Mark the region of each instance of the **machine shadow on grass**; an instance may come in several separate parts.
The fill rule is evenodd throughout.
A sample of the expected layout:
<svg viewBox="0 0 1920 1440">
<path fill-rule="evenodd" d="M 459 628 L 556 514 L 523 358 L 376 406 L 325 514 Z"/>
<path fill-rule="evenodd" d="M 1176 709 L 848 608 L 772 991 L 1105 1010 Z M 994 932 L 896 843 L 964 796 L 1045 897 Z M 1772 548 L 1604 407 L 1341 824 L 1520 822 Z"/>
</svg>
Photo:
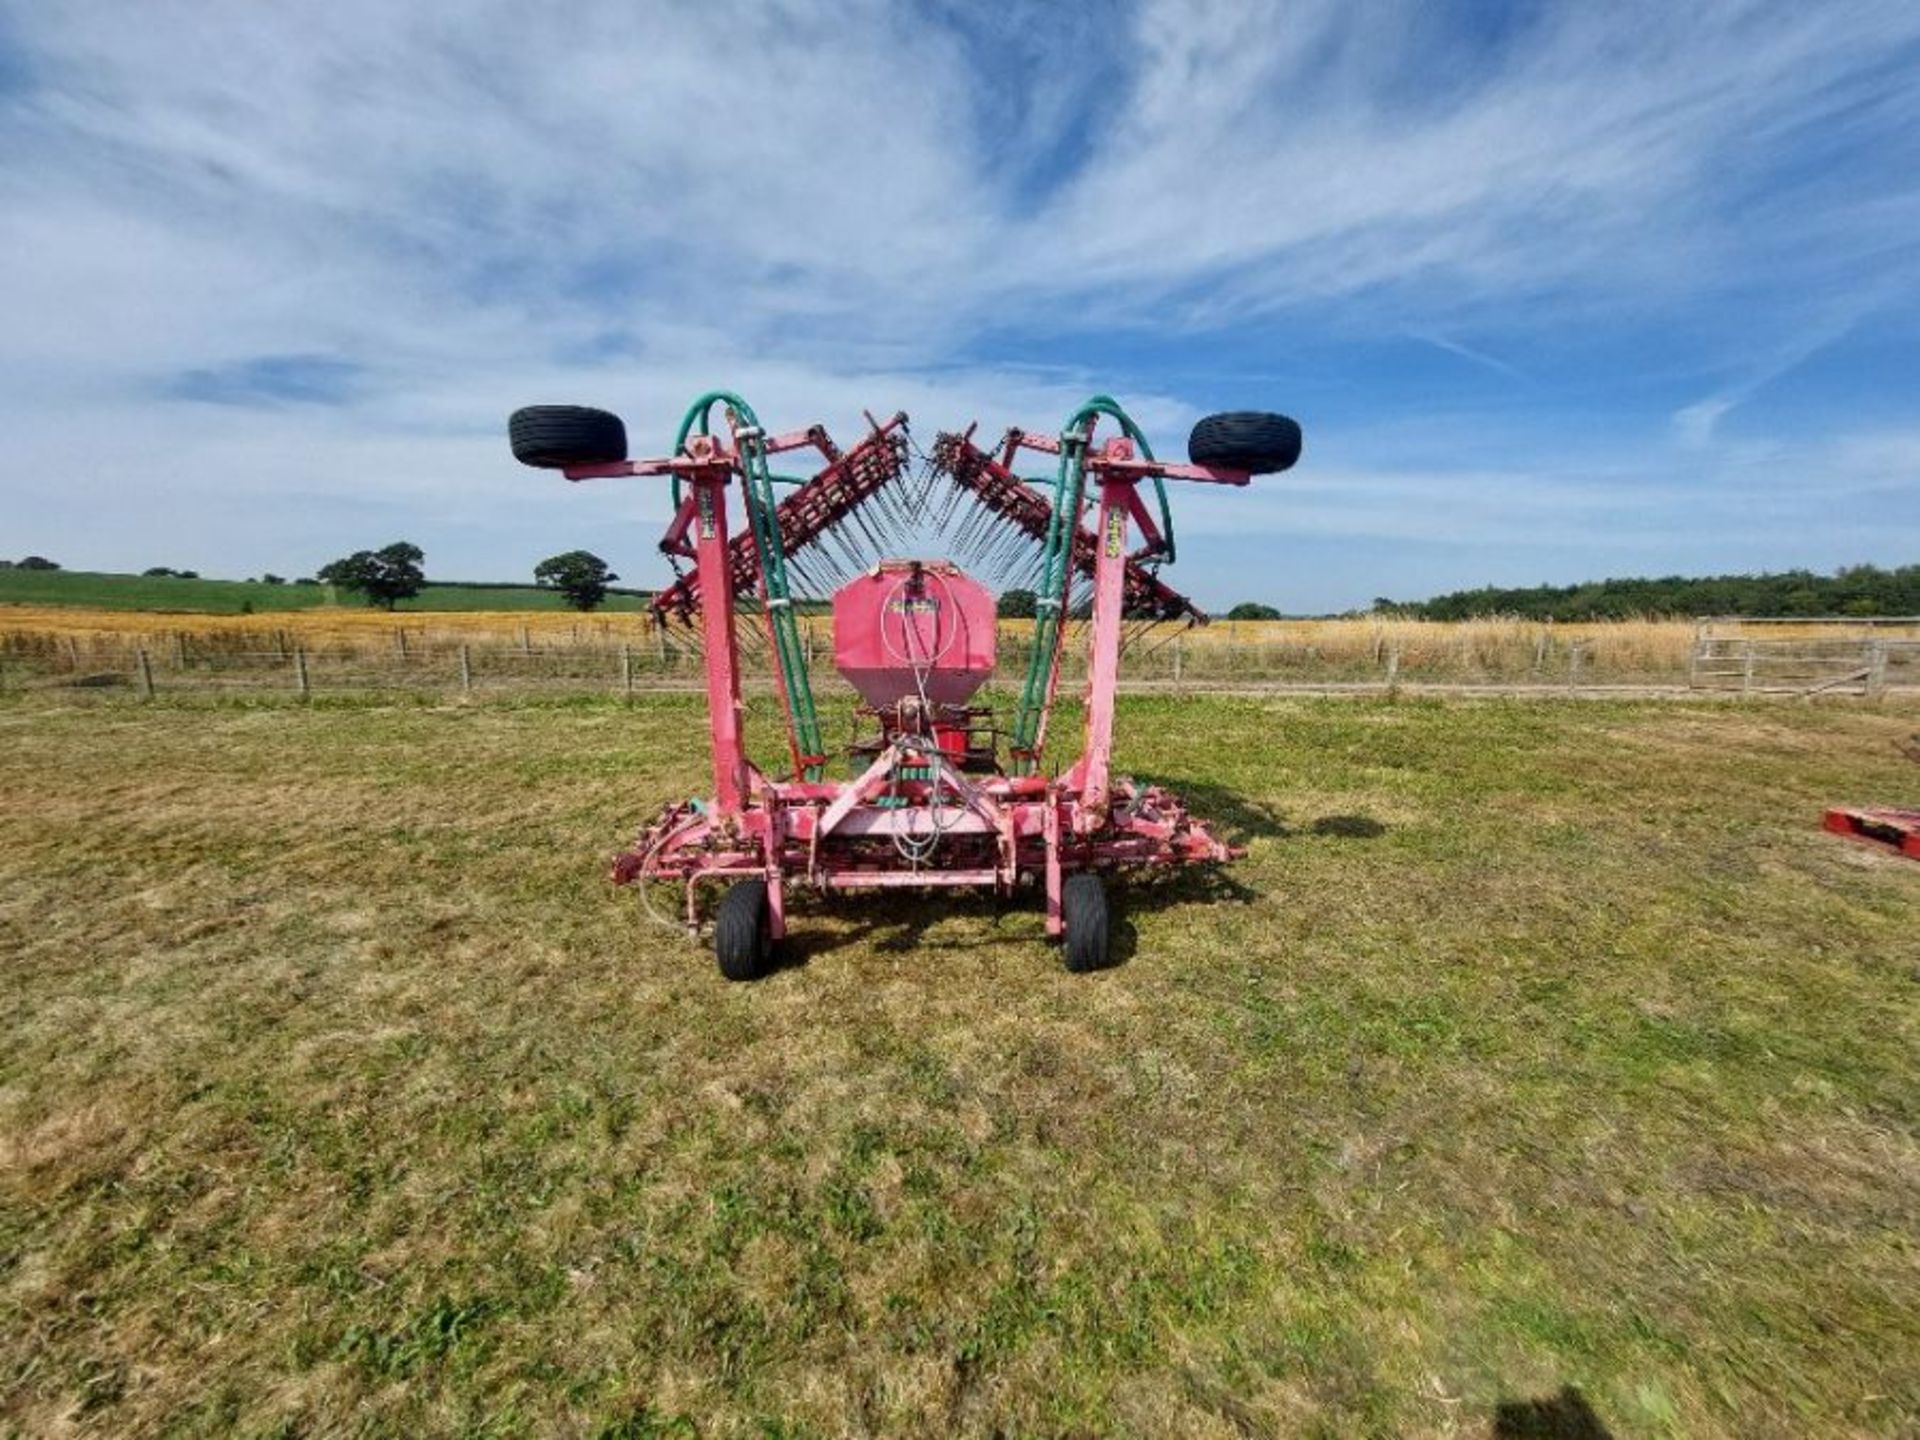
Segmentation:
<svg viewBox="0 0 1920 1440">
<path fill-rule="evenodd" d="M 1555 1395 L 1520 1401 L 1502 1402 L 1495 1410 L 1493 1433 L 1497 1440 L 1612 1440 L 1612 1434 L 1578 1388 L 1567 1386 Z"/>
<path fill-rule="evenodd" d="M 1039 889 L 1026 886 L 1009 898 L 975 891 L 910 891 L 858 897 L 857 902 L 831 908 L 799 893 L 788 905 L 794 924 L 779 949 L 776 970 L 801 969 L 816 960 L 865 947 L 882 955 L 903 956 L 924 948 L 948 953 L 991 949 L 1013 943 L 1028 944 L 1042 924 L 1042 904 Z M 1131 916 L 1192 905 L 1255 902 L 1261 894 L 1218 869 L 1199 869 L 1163 876 L 1130 876 L 1112 886 L 1109 970 L 1131 961 L 1138 948 L 1138 933 Z M 954 921 L 970 922 L 971 934 L 930 937 L 930 931 Z M 830 932 L 809 922 L 832 915 L 843 923 Z M 1022 928 L 1011 934 L 1001 923 L 1011 919 Z"/>
<path fill-rule="evenodd" d="M 967 891 L 886 893 L 862 897 L 857 905 L 831 911 L 852 923 L 829 933 L 803 921 L 828 909 L 797 891 L 791 904 L 801 919 L 782 945 L 776 969 L 802 968 L 814 959 L 862 944 L 881 954 L 904 955 L 929 943 L 929 930 L 952 920 L 984 922 L 985 932 L 939 941 L 939 948 L 951 951 L 987 949 L 1008 942 L 999 922 L 1010 916 L 1040 920 L 1040 891 L 1030 886 L 1009 897 Z M 1137 953 L 1140 938 L 1131 916 L 1190 906 L 1255 903 L 1262 893 L 1238 880 L 1227 868 L 1209 865 L 1156 872 L 1135 872 L 1113 883 L 1109 970 L 1127 964 Z M 1364 815 L 1327 815 L 1302 824 L 1290 823 L 1270 808 L 1223 787 L 1197 781 L 1153 778 L 1179 796 L 1231 843 L 1241 846 L 1255 839 L 1285 840 L 1306 834 L 1371 840 L 1387 833 L 1385 824 Z"/>
<path fill-rule="evenodd" d="M 1217 833 L 1231 844 L 1244 845 L 1255 839 L 1285 840 L 1303 834 L 1350 839 L 1374 839 L 1386 834 L 1387 826 L 1370 816 L 1347 814 L 1325 815 L 1303 823 L 1294 822 L 1259 801 L 1250 800 L 1230 789 L 1198 780 L 1156 776 L 1141 776 L 1143 781 L 1160 785 L 1184 799 L 1192 813 L 1211 822 Z"/>
</svg>

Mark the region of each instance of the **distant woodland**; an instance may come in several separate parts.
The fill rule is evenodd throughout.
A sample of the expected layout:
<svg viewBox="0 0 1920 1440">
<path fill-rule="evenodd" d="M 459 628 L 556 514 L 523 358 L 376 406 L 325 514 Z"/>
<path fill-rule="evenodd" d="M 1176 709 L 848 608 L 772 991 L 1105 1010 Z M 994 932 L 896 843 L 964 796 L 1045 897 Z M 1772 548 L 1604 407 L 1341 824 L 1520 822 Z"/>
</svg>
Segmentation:
<svg viewBox="0 0 1920 1440">
<path fill-rule="evenodd" d="M 1859 564 L 1825 575 L 1799 569 L 1773 574 L 1689 578 L 1609 579 L 1562 587 L 1501 588 L 1487 587 L 1457 591 L 1415 603 L 1377 598 L 1375 611 L 1425 619 L 1452 620 L 1495 614 L 1568 621 L 1653 616 L 1761 616 L 1856 617 L 1920 615 L 1920 564 L 1891 569 Z"/>
</svg>

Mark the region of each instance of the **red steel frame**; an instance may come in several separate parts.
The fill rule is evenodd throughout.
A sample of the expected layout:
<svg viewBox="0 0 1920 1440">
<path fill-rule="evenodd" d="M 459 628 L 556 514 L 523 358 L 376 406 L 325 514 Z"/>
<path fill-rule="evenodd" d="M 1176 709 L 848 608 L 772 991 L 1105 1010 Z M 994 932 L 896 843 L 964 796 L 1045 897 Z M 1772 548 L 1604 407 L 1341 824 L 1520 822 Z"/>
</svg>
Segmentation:
<svg viewBox="0 0 1920 1440">
<path fill-rule="evenodd" d="M 785 935 L 785 887 L 790 880 L 828 892 L 895 887 L 967 886 L 1009 891 L 1024 881 L 1044 886 L 1048 934 L 1062 934 L 1062 878 L 1073 871 L 1225 861 L 1244 852 L 1217 839 L 1174 795 L 1111 773 L 1111 750 L 1123 615 L 1145 600 L 1163 614 L 1192 608 L 1142 571 L 1136 562 L 1159 544 L 1159 533 L 1136 487 L 1150 476 L 1245 486 L 1246 472 L 1142 460 L 1126 438 L 1114 438 L 1086 458 L 1086 476 L 1100 491 L 1093 533 L 1076 523 L 1074 545 L 1089 550 L 1094 587 L 1083 749 L 1077 760 L 1059 776 L 964 775 L 930 736 L 898 735 L 851 783 L 768 778 L 744 753 L 734 596 L 758 577 L 749 535 L 729 541 L 725 491 L 738 466 L 736 452 L 717 437 L 694 435 L 681 456 L 568 468 L 569 480 L 621 476 L 678 476 L 689 488 L 661 546 L 695 561 L 696 574 L 660 598 L 680 614 L 699 608 L 706 641 L 713 780 L 711 800 L 670 805 L 613 864 L 615 883 L 655 879 L 683 881 L 688 924 L 697 922 L 696 887 L 702 881 L 765 879 L 774 939 Z M 863 473 L 877 486 L 879 469 L 861 472 L 856 458 L 906 424 L 898 414 L 844 456 L 818 426 L 767 440 L 768 451 L 814 446 L 828 459 L 828 472 Z M 1006 480 L 1017 448 L 1058 453 L 1058 439 L 1013 430 L 997 463 L 955 436 L 975 476 Z M 833 518 L 810 515 L 804 487 L 779 508 L 784 534 L 810 537 Z M 937 827 L 942 839 L 931 861 L 917 860 L 898 841 L 922 841 Z M 1131 522 L 1139 522 L 1147 545 L 1131 556 L 1127 547 Z M 1058 677 L 1058 652 L 1047 697 L 1049 711 Z"/>
</svg>

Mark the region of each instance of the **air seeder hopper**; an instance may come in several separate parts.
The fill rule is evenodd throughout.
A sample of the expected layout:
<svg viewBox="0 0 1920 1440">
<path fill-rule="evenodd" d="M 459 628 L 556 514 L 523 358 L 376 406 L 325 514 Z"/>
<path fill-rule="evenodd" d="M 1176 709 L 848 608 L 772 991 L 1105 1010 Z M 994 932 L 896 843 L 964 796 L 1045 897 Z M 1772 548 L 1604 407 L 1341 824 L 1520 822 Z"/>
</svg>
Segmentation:
<svg viewBox="0 0 1920 1440">
<path fill-rule="evenodd" d="M 1110 931 L 1104 876 L 1121 869 L 1222 863 L 1237 854 L 1169 792 L 1113 773 L 1111 755 L 1117 671 L 1125 645 L 1158 624 L 1204 622 L 1205 616 L 1157 575 L 1175 554 L 1166 480 L 1237 486 L 1295 463 L 1302 440 L 1293 420 L 1259 411 L 1212 415 L 1193 427 L 1187 464 L 1157 461 L 1135 422 L 1108 396 L 1093 397 L 1053 433 L 1010 430 L 991 451 L 976 445 L 973 431 L 940 434 L 929 454 L 913 445 L 904 413 L 879 423 L 843 452 L 821 426 L 770 435 L 738 395 L 711 391 L 687 409 L 670 456 L 630 461 L 623 422 L 605 410 L 543 405 L 516 411 L 508 426 L 515 457 L 572 479 L 654 476 L 671 483 L 675 514 L 659 544 L 680 576 L 651 606 L 663 635 L 704 655 L 711 735 L 712 795 L 666 806 L 612 866 L 615 883 L 676 882 L 688 927 L 698 930 L 701 886 L 725 885 L 712 917 L 719 969 L 740 981 L 767 973 L 786 930 L 788 890 L 799 884 L 825 894 L 894 888 L 1041 889 L 1049 935 L 1063 939 L 1067 969 L 1085 971 L 1107 963 Z M 824 743 L 809 670 L 811 644 L 794 601 L 831 595 L 834 666 L 858 695 L 856 738 L 836 754 Z M 1037 598 L 1023 681 L 1009 717 L 974 702 L 997 662 L 994 591 L 961 568 L 960 559 L 1003 588 L 1029 588 Z M 785 723 L 790 773 L 775 779 L 748 761 L 742 738 L 741 652 L 764 644 Z M 1084 732 L 1080 755 L 1060 771 L 1046 767 L 1048 728 L 1068 636 L 1080 631 L 1088 648 Z M 770 456 L 815 451 L 824 465 L 808 479 L 774 475 Z M 1050 457 L 1052 478 L 1029 481 L 1014 470 L 1023 453 Z M 947 552 L 936 558 L 897 558 L 892 550 L 904 539 Z M 738 489 L 742 529 L 729 522 L 729 492 Z"/>
</svg>

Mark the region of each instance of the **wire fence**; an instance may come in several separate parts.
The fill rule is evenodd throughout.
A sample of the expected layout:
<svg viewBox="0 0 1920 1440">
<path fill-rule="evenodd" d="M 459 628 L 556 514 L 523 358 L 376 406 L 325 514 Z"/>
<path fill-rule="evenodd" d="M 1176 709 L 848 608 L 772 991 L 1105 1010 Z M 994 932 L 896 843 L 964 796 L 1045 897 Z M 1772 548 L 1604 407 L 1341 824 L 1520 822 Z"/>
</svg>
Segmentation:
<svg viewBox="0 0 1920 1440">
<path fill-rule="evenodd" d="M 1121 672 L 1126 688 L 1187 690 L 1300 687 L 1391 691 L 1432 686 L 1603 692 L 1611 688 L 1682 692 L 1877 694 L 1920 686 L 1920 641 L 1868 629 L 1857 635 L 1725 636 L 1705 627 L 1690 639 L 1632 624 L 1577 632 L 1547 624 L 1376 626 L 1331 622 L 1296 626 L 1140 627 L 1130 630 Z M 61 693 L 320 695 L 389 692 L 446 695 L 582 695 L 704 690 L 706 665 L 697 629 L 593 620 L 576 625 L 474 633 L 434 623 L 315 633 L 295 629 L 0 632 L 0 691 Z M 1004 623 L 998 638 L 996 682 L 1016 688 L 1030 663 L 1031 629 Z M 837 689 L 828 626 L 812 622 L 801 634 L 816 686 Z M 757 626 L 743 616 L 739 660 L 749 684 L 770 679 L 769 654 Z M 1063 687 L 1077 686 L 1085 677 L 1085 632 L 1070 628 L 1060 659 Z"/>
</svg>

